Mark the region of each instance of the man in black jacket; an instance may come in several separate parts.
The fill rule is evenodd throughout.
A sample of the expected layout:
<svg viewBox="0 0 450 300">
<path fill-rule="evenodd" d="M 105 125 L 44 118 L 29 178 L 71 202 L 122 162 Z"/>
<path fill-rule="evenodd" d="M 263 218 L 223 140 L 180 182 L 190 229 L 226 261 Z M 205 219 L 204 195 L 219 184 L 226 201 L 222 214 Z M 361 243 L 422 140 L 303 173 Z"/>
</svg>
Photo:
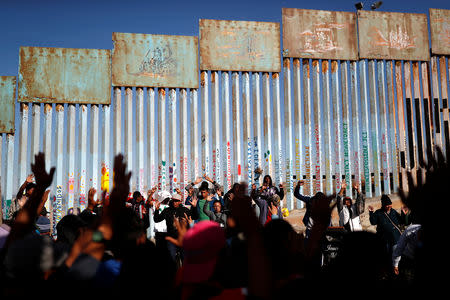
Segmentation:
<svg viewBox="0 0 450 300">
<path fill-rule="evenodd" d="M 155 201 L 155 206 L 154 221 L 157 223 L 165 220 L 167 227 L 167 235 L 177 240 L 178 236 L 178 231 L 174 224 L 175 217 L 176 218 L 181 221 L 181 219 L 185 219 L 186 222 L 189 222 L 189 217 L 193 220 L 198 219 L 197 200 L 195 197 L 191 201 L 191 208 L 189 209 L 181 204 L 181 196 L 176 193 L 172 195 L 171 200 L 168 207 L 161 212 L 159 210 L 160 203 Z M 170 255 L 175 262 L 177 250 L 182 254 L 182 249 L 176 246 L 171 243 L 167 243 Z"/>
</svg>

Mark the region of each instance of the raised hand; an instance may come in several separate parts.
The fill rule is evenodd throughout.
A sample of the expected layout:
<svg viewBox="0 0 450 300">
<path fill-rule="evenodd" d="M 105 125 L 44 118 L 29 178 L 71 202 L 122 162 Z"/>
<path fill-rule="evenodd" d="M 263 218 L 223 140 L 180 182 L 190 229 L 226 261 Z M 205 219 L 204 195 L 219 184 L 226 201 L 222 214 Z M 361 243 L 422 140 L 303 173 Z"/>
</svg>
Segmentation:
<svg viewBox="0 0 450 300">
<path fill-rule="evenodd" d="M 274 204 L 272 203 L 271 202 L 269 208 L 271 215 L 278 215 L 278 209 L 276 205 L 272 205 Z"/>
<path fill-rule="evenodd" d="M 32 183 L 34 180 L 34 176 L 33 174 L 29 174 L 26 179 L 25 182 L 28 183 Z"/>
<path fill-rule="evenodd" d="M 205 180 L 210 181 L 208 182 L 213 182 L 213 181 L 210 177 L 205 174 L 204 175 Z"/>
<path fill-rule="evenodd" d="M 35 163 L 31 165 L 31 170 L 33 171 L 37 187 L 45 191 L 45 189 L 51 185 L 55 171 L 54 167 L 51 168 L 49 173 L 46 172 L 45 159 L 45 155 L 41 152 L 35 155 Z"/>
<path fill-rule="evenodd" d="M 212 195 L 208 195 L 206 198 L 207 201 L 210 202 L 213 200 L 213 199 Z"/>
<path fill-rule="evenodd" d="M 191 204 L 194 208 L 195 206 L 196 208 L 198 201 L 197 197 L 192 197 L 191 200 Z"/>
</svg>

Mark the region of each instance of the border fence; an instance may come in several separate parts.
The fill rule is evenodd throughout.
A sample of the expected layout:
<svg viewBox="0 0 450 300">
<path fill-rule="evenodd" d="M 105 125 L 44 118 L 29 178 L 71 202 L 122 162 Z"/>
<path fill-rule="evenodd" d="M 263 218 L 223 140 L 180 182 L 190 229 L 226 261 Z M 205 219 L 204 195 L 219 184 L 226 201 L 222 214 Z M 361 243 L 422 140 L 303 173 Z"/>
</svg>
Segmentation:
<svg viewBox="0 0 450 300">
<path fill-rule="evenodd" d="M 427 151 L 450 147 L 448 102 L 450 39 L 450 10 L 430 9 L 431 53 L 429 48 L 428 15 L 361 11 L 356 13 L 283 8 L 282 13 L 282 34 L 279 23 L 241 21 L 199 20 L 199 37 L 145 34 L 113 33 L 113 50 L 20 47 L 19 76 L 0 76 L 0 179 L 4 217 L 19 187 L 28 174 L 35 153 L 45 151 L 48 167 L 57 166 L 48 207 L 52 211 L 54 224 L 71 208 L 85 208 L 88 188 L 108 191 L 112 184 L 111 162 L 115 154 L 123 152 L 132 171 L 131 190 L 144 192 L 154 186 L 167 190 L 182 189 L 196 177 L 206 174 L 228 189 L 236 180 L 260 184 L 262 179 L 254 170 L 259 168 L 273 177 L 275 184 L 285 184 L 286 196 L 283 205 L 289 209 L 299 208 L 303 205 L 292 196 L 296 180 L 306 180 L 303 193 L 311 195 L 318 191 L 331 193 L 339 190 L 342 180 L 359 182 L 368 197 L 394 193 L 401 187 L 407 190 L 407 171 L 416 176 L 419 161 L 426 157 Z"/>
</svg>

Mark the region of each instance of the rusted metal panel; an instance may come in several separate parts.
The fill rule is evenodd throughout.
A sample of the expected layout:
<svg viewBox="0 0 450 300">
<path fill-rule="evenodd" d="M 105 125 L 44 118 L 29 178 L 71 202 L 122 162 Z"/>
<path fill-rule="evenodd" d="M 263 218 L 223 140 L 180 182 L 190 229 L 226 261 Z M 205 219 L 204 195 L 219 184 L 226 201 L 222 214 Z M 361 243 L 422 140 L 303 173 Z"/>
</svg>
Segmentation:
<svg viewBox="0 0 450 300">
<path fill-rule="evenodd" d="M 366 11 L 359 10 L 358 13 L 358 29 L 360 58 L 377 59 L 419 60 L 426 61 L 430 59 L 428 46 L 429 44 L 428 35 L 427 16 L 424 14 L 418 14 Z"/>
<path fill-rule="evenodd" d="M 232 21 L 201 19 L 199 23 L 200 33 L 200 65 L 202 70 L 220 70 L 264 72 L 281 72 L 280 43 L 280 24 L 271 22 Z"/>
<path fill-rule="evenodd" d="M 16 76 L 0 76 L 0 133 L 14 133 L 15 129 L 15 107 L 16 83 Z"/>
<path fill-rule="evenodd" d="M 86 49 L 55 48 L 33 47 L 21 47 L 19 59 L 19 72 L 18 101 L 23 102 L 68 103 L 79 103 L 110 104 L 111 77 L 110 50 Z"/>
<path fill-rule="evenodd" d="M 450 10 L 440 9 L 431 9 L 430 7 L 429 12 L 430 18 L 431 40 L 431 46 L 433 54 L 450 55 Z"/>
<path fill-rule="evenodd" d="M 114 32 L 112 36 L 114 47 L 112 57 L 112 82 L 114 86 L 158 87 L 181 88 L 198 88 L 199 84 L 198 77 L 198 38 L 193 36 L 158 35 L 146 34 L 120 33 Z"/>
<path fill-rule="evenodd" d="M 317 58 L 328 59 L 357 60 L 358 56 L 356 28 L 356 14 L 348 12 L 324 11 L 288 8 L 282 8 L 283 35 L 283 57 Z"/>
</svg>

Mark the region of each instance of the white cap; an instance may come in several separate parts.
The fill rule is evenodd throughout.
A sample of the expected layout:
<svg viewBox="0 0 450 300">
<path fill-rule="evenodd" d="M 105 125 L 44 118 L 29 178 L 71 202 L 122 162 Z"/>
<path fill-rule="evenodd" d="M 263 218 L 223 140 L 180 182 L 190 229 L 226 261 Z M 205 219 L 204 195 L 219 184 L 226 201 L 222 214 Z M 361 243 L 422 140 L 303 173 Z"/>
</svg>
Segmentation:
<svg viewBox="0 0 450 300">
<path fill-rule="evenodd" d="M 161 202 L 167 198 L 171 198 L 171 194 L 167 191 L 160 191 L 156 193 L 158 194 L 157 195 L 156 199 L 160 202 Z"/>
</svg>

